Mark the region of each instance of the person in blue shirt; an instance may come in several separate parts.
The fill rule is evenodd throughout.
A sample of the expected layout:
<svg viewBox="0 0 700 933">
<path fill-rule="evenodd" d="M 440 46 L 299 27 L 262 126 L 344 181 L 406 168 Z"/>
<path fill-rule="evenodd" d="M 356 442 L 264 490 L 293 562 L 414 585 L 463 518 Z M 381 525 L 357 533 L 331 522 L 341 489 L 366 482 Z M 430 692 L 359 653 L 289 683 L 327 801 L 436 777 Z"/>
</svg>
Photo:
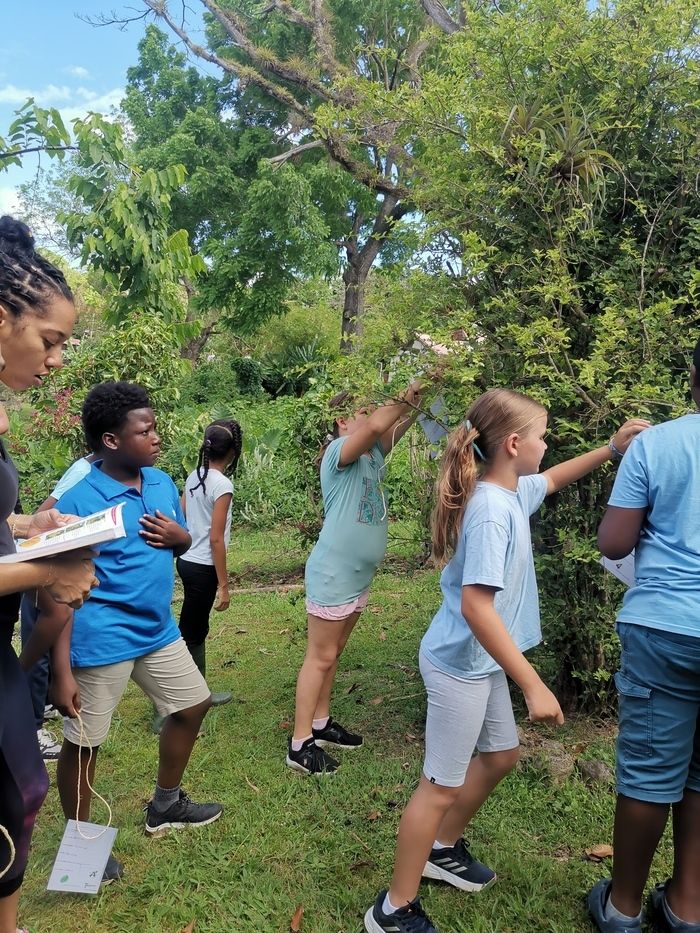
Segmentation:
<svg viewBox="0 0 700 933">
<path fill-rule="evenodd" d="M 82 409 L 83 426 L 90 448 L 102 445 L 103 458 L 92 463 L 90 473 L 62 496 L 57 509 L 84 516 L 121 503 L 126 536 L 102 544 L 95 562 L 99 587 L 92 598 L 74 616 L 69 659 L 79 690 L 83 735 L 77 717 L 64 720 L 64 743 L 58 761 L 57 781 L 65 818 L 76 818 L 80 780 L 79 820 L 89 819 L 91 793 L 85 778 L 89 746 L 94 770 L 97 750 L 107 737 L 113 713 L 131 677 L 140 686 L 161 713 L 167 715 L 160 737 L 158 774 L 154 796 L 147 806 L 146 832 L 155 835 L 166 830 L 211 823 L 219 817 L 223 809 L 218 803 L 196 804 L 181 790 L 181 780 L 200 726 L 211 702 L 209 690 L 181 637 L 171 609 L 174 580 L 173 556 L 186 552 L 191 542 L 180 506 L 178 491 L 169 476 L 153 467 L 161 448 L 148 395 L 140 386 L 122 382 L 104 382 L 91 389 Z M 67 658 L 54 658 L 56 679 L 67 676 Z"/>
<path fill-rule="evenodd" d="M 441 576 L 443 601 L 420 645 L 419 663 L 428 698 L 423 776 L 400 821 L 394 873 L 390 889 L 381 892 L 364 917 L 368 933 L 437 933 L 416 896 L 421 876 L 443 881 L 469 893 L 483 890 L 497 879 L 494 871 L 473 857 L 463 839 L 465 828 L 504 776 L 515 766 L 519 756 L 519 743 L 506 677 L 522 688 L 531 720 L 562 724 L 563 716 L 559 703 L 523 654 L 541 640 L 538 598 L 529 526 L 529 519 L 547 496 L 576 481 L 628 446 L 633 436 L 648 425 L 639 419 L 625 423 L 608 444 L 538 474 L 546 448 L 547 410 L 532 398 L 506 389 L 492 389 L 473 402 L 462 425 L 450 434 L 441 465 L 433 517 L 433 554 L 440 563 L 452 555 Z"/>
<path fill-rule="evenodd" d="M 670 881 L 655 886 L 650 896 L 650 914 L 656 930 L 700 932 L 700 414 L 695 412 L 651 428 L 634 441 L 621 464 L 597 538 L 602 554 L 615 560 L 635 551 L 635 583 L 626 593 L 616 621 L 621 644 L 620 668 L 615 678 L 619 699 L 619 732 L 616 757 L 617 791 L 612 878 L 598 882 L 588 896 L 589 909 L 598 928 L 606 933 L 638 933 L 642 928 L 642 900 L 654 854 L 672 808 L 673 814 L 674 867 Z M 690 392 L 700 410 L 700 340 L 694 349 Z"/>
<path fill-rule="evenodd" d="M 338 762 L 324 750 L 328 747 L 353 749 L 363 745 L 362 737 L 349 731 L 330 717 L 330 701 L 338 660 L 368 600 L 369 586 L 386 551 L 388 521 L 386 504 L 381 488 L 385 456 L 408 430 L 420 412 L 416 405 L 421 387 L 417 382 L 409 386 L 399 401 L 370 410 L 364 406 L 353 414 L 335 418 L 333 433 L 321 454 L 320 475 L 324 512 L 324 523 L 318 540 L 307 561 L 305 575 L 308 638 L 306 654 L 297 679 L 294 732 L 288 743 L 287 766 L 304 774 L 329 773 L 337 770 Z M 349 408 L 351 401 L 347 392 L 341 392 L 330 401 L 331 409 Z"/>
</svg>

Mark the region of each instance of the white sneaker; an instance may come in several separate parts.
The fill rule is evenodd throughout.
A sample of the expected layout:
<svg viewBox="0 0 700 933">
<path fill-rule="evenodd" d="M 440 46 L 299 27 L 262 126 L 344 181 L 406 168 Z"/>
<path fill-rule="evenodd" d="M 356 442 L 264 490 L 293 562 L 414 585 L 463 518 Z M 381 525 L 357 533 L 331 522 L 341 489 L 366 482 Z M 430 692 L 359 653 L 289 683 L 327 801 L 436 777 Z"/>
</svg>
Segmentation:
<svg viewBox="0 0 700 933">
<path fill-rule="evenodd" d="M 45 721 L 53 719 L 61 719 L 63 718 L 58 710 L 51 704 L 46 704 L 44 708 L 43 719 Z"/>
<path fill-rule="evenodd" d="M 37 730 L 37 737 L 42 758 L 46 761 L 56 760 L 61 750 L 61 744 L 50 730 L 44 728 Z"/>
</svg>

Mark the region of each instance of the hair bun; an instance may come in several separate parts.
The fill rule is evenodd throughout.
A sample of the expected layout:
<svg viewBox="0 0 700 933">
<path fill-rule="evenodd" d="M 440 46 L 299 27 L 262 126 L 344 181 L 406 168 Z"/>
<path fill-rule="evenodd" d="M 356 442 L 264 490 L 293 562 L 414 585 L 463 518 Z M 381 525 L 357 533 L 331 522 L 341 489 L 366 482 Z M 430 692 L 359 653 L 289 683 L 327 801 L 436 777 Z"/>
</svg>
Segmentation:
<svg viewBox="0 0 700 933">
<path fill-rule="evenodd" d="M 34 255 L 35 241 L 28 226 L 22 222 L 8 215 L 3 215 L 0 219 L 0 251 L 15 257 Z"/>
</svg>

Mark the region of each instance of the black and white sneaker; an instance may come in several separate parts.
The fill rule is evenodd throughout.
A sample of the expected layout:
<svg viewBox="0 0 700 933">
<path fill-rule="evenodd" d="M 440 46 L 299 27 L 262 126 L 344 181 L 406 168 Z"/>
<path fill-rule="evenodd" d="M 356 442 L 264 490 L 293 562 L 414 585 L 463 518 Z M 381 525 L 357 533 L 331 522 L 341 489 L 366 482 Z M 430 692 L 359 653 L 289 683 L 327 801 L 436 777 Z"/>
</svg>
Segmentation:
<svg viewBox="0 0 700 933">
<path fill-rule="evenodd" d="M 461 890 L 474 893 L 482 890 L 493 884 L 497 877 L 495 872 L 487 866 L 481 863 L 472 856 L 463 838 L 461 837 L 453 847 L 437 849 L 433 848 L 423 870 L 423 877 L 446 882 Z"/>
<path fill-rule="evenodd" d="M 363 737 L 357 734 L 353 734 L 331 718 L 329 718 L 326 726 L 322 729 L 312 729 L 313 738 L 318 746 L 324 748 L 329 745 L 345 749 L 354 749 L 363 746 Z"/>
<path fill-rule="evenodd" d="M 326 753 L 322 747 L 316 743 L 313 736 L 303 743 L 301 749 L 297 751 L 293 750 L 291 737 L 288 743 L 288 753 L 286 759 L 287 766 L 304 774 L 327 774 L 335 772 L 339 766 L 339 762 Z"/>
<path fill-rule="evenodd" d="M 124 871 L 123 865 L 115 857 L 110 854 L 108 858 L 101 882 L 101 886 L 105 886 L 121 879 L 123 875 Z"/>
<path fill-rule="evenodd" d="M 223 811 L 223 807 L 217 803 L 198 804 L 191 800 L 187 794 L 181 789 L 179 795 L 179 799 L 164 812 L 160 812 L 155 809 L 152 799 L 144 808 L 147 814 L 145 828 L 147 835 L 159 835 L 171 829 L 180 829 L 190 826 L 202 826 L 212 823 L 218 819 Z"/>
<path fill-rule="evenodd" d="M 383 906 L 387 892 L 383 890 L 378 896 L 373 906 L 366 913 L 364 919 L 365 930 L 369 933 L 438 933 L 437 929 L 433 924 L 421 906 L 419 897 L 415 899 L 408 904 L 391 914 L 384 914 Z"/>
<path fill-rule="evenodd" d="M 55 761 L 59 756 L 62 747 L 55 734 L 46 728 L 42 728 L 37 731 L 37 738 L 41 754 L 44 761 Z"/>
</svg>

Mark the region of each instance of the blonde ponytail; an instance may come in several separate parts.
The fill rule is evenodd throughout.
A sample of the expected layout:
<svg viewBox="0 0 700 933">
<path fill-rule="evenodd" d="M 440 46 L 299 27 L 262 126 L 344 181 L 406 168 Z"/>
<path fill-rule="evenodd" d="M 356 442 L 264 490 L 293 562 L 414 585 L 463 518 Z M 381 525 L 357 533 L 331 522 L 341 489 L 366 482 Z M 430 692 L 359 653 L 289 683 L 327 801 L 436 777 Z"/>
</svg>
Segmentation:
<svg viewBox="0 0 700 933">
<path fill-rule="evenodd" d="M 546 408 L 530 397 L 508 389 L 492 389 L 476 399 L 467 412 L 465 420 L 449 436 L 446 449 L 443 455 L 436 487 L 435 504 L 431 518 L 433 555 L 440 566 L 444 565 L 456 548 L 460 532 L 464 510 L 475 489 L 481 469 L 488 464 L 504 440 L 511 434 L 526 434 L 541 415 L 547 413 Z"/>
</svg>

